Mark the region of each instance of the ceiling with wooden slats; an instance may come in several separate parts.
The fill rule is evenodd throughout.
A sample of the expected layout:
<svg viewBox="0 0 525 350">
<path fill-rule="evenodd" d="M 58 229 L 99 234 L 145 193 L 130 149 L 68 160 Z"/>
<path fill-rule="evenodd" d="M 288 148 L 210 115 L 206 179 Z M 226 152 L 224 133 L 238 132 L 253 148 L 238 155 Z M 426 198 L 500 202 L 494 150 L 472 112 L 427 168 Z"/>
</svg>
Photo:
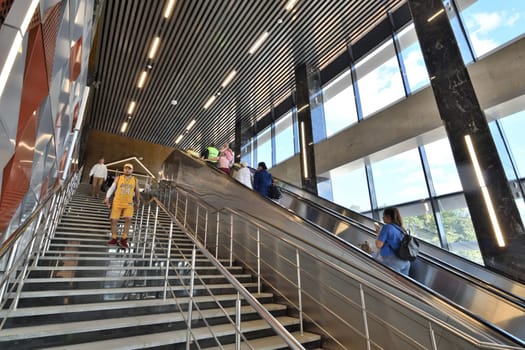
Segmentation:
<svg viewBox="0 0 525 350">
<path fill-rule="evenodd" d="M 194 148 L 198 150 L 212 143 L 218 144 L 233 141 L 236 120 L 241 120 L 243 127 L 247 127 L 281 101 L 294 93 L 294 65 L 305 63 L 318 67 L 326 65 L 351 43 L 373 28 L 374 24 L 385 18 L 388 10 L 398 6 L 407 0 L 298 0 L 291 11 L 285 10 L 288 0 L 177 0 L 170 18 L 165 20 L 163 13 L 169 0 L 108 0 L 103 3 L 96 44 L 94 68 L 90 74 L 93 90 L 88 121 L 90 128 L 171 147 Z M 249 54 L 248 50 L 264 31 L 269 33 L 268 38 L 254 54 Z M 160 37 L 160 45 L 154 59 L 148 59 L 149 48 L 156 36 Z M 147 76 L 144 87 L 140 89 L 136 85 L 142 71 L 147 71 Z M 225 88 L 220 85 L 232 70 L 238 72 Z M 217 97 L 208 109 L 203 106 L 213 94 Z M 136 102 L 135 110 L 128 116 L 128 108 L 132 100 Z M 120 130 L 125 120 L 129 124 L 125 133 Z M 185 131 L 192 119 L 196 121 L 192 129 Z M 183 138 L 176 144 L 180 134 Z"/>
</svg>

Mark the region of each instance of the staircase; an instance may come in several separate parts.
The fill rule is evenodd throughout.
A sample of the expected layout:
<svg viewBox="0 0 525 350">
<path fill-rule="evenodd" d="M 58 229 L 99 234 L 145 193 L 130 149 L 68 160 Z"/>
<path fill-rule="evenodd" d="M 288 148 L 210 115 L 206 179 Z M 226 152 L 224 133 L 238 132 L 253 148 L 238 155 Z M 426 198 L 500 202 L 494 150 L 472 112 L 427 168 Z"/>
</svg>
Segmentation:
<svg viewBox="0 0 525 350">
<path fill-rule="evenodd" d="M 90 198 L 88 186 L 81 185 L 63 215 L 49 248 L 29 270 L 16 309 L 9 309 L 16 297 L 15 293 L 10 294 L 8 302 L 0 312 L 0 320 L 6 320 L 0 332 L 0 349 L 141 349 L 148 348 L 161 349 L 186 348 L 189 331 L 185 318 L 192 314 L 190 349 L 222 348 L 235 350 L 236 330 L 224 313 L 235 322 L 237 291 L 202 254 L 197 251 L 193 304 L 190 303 L 189 287 L 191 280 L 191 261 L 193 245 L 179 227 L 174 227 L 167 295 L 164 300 L 167 247 L 170 219 L 160 211 L 157 225 L 155 250 L 151 254 L 151 238 L 154 215 L 150 213 L 149 237 L 144 244 L 146 219 L 135 218 L 130 235 L 130 250 L 105 245 L 110 238 L 109 211 L 100 200 Z M 299 319 L 289 316 L 286 305 L 274 303 L 272 293 L 257 293 L 257 285 L 251 275 L 245 273 L 240 265 L 227 268 L 277 319 L 285 327 L 308 349 L 317 349 L 321 342 L 319 335 L 300 331 Z M 242 300 L 241 315 L 241 328 L 252 349 L 276 349 L 289 348 L 286 344 L 259 315 L 253 308 Z M 250 349 L 243 341 L 240 348 Z"/>
</svg>

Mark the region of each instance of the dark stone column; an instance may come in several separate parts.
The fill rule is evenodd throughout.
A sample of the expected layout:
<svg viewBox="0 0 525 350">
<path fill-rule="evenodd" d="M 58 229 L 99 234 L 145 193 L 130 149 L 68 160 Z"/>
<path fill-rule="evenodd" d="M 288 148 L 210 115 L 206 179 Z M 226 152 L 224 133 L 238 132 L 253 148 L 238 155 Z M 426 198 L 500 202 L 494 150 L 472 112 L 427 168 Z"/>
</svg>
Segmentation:
<svg viewBox="0 0 525 350">
<path fill-rule="evenodd" d="M 483 258 L 487 267 L 517 280 L 525 281 L 525 235 L 524 228 L 495 145 L 490 133 L 487 121 L 477 99 L 471 80 L 463 61 L 454 35 L 441 0 L 408 0 L 409 4 L 439 112 L 445 126 L 474 226 Z M 482 193 L 486 189 L 489 194 L 497 223 L 500 227 L 501 239 L 497 239 L 498 229 L 494 227 L 495 222 L 490 217 L 490 210 L 487 205 L 486 196 Z M 482 186 L 476 174 L 474 157 L 476 157 L 486 188 Z M 476 155 L 468 148 L 469 137 Z"/>
<path fill-rule="evenodd" d="M 296 93 L 296 102 L 298 119 L 299 137 L 300 154 L 301 174 L 302 188 L 312 193 L 317 195 L 317 187 L 315 163 L 313 135 L 312 128 L 312 119 L 310 103 L 306 64 L 300 64 L 295 67 Z"/>
<path fill-rule="evenodd" d="M 233 150 L 235 155 L 235 157 L 234 161 L 238 163 L 239 162 L 240 162 L 241 153 L 242 137 L 242 125 L 239 115 L 235 123 L 235 132 L 234 130 L 235 136 L 235 141 L 233 146 Z"/>
</svg>

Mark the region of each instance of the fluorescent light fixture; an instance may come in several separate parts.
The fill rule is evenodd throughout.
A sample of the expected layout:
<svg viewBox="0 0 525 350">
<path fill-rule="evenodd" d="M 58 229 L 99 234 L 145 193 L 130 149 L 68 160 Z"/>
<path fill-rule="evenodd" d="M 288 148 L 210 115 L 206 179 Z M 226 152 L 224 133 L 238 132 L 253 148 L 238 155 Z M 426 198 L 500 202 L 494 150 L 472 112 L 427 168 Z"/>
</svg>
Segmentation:
<svg viewBox="0 0 525 350">
<path fill-rule="evenodd" d="M 177 144 L 179 144 L 183 137 L 182 133 L 181 135 L 179 135 L 175 142 Z"/>
<path fill-rule="evenodd" d="M 476 152 L 471 139 L 470 135 L 466 135 L 465 140 L 469 154 L 473 164 L 478 183 L 482 191 L 483 196 L 485 203 L 494 232 L 497 242 L 499 247 L 505 247 L 505 242 L 503 236 L 494 208 L 488 189 L 484 181 L 483 175 L 478 161 Z"/>
<path fill-rule="evenodd" d="M 176 1 L 177 0 L 169 0 L 165 8 L 164 13 L 164 18 L 169 19 L 170 18 L 174 8 Z"/>
<path fill-rule="evenodd" d="M 195 125 L 196 121 L 197 120 L 192 120 L 189 124 L 186 129 L 186 131 L 188 131 Z"/>
<path fill-rule="evenodd" d="M 299 0 L 288 0 L 288 1 L 285 6 L 285 10 L 288 11 L 292 10 L 298 1 Z"/>
<path fill-rule="evenodd" d="M 160 37 L 155 37 L 151 45 L 148 56 L 149 59 L 154 59 L 155 56 L 157 52 L 158 48 L 160 44 Z"/>
<path fill-rule="evenodd" d="M 225 88 L 233 79 L 237 73 L 237 71 L 236 70 L 232 70 L 224 80 L 221 85 L 222 88 Z"/>
<path fill-rule="evenodd" d="M 140 89 L 144 87 L 147 76 L 147 72 L 146 71 L 142 71 L 141 75 L 139 77 L 138 84 L 137 82 L 137 87 Z"/>
<path fill-rule="evenodd" d="M 302 152 L 302 156 L 304 172 L 304 177 L 306 180 L 309 176 L 308 175 L 308 166 L 306 154 L 306 148 L 305 135 L 304 122 L 301 122 L 301 138 Z"/>
<path fill-rule="evenodd" d="M 131 101 L 129 106 L 128 109 L 127 114 L 132 114 L 135 108 L 136 104 L 136 102 L 135 101 Z"/>
<path fill-rule="evenodd" d="M 128 127 L 128 122 L 126 121 L 125 120 L 122 124 L 120 131 L 122 133 L 126 132 L 126 131 Z"/>
<path fill-rule="evenodd" d="M 440 15 L 444 12 L 444 9 L 443 8 L 441 9 L 433 15 L 427 19 L 427 22 L 430 22 Z"/>
<path fill-rule="evenodd" d="M 254 54 L 269 36 L 269 32 L 265 31 L 267 32 L 262 33 L 260 36 L 254 43 L 250 48 L 248 52 L 250 53 L 248 54 Z"/>
<path fill-rule="evenodd" d="M 207 101 L 204 106 L 204 109 L 208 109 L 211 105 L 216 99 L 216 96 L 214 95 L 210 97 Z"/>
</svg>

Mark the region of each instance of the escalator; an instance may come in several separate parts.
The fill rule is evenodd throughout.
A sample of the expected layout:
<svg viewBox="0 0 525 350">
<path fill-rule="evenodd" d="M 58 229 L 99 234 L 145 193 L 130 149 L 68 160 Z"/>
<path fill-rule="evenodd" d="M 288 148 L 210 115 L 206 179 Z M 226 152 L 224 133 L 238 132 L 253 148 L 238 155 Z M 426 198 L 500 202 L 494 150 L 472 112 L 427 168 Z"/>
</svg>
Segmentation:
<svg viewBox="0 0 525 350">
<path fill-rule="evenodd" d="M 433 292 L 445 297 L 457 305 L 481 320 L 500 329 L 521 340 L 525 339 L 525 286 L 518 282 L 507 278 L 459 256 L 420 240 L 420 253 L 417 260 L 412 263 L 410 277 Z M 282 186 L 282 197 L 278 202 L 282 206 L 311 223 L 324 229 L 356 247 L 365 241 L 372 243 L 376 238 L 374 227 L 375 220 L 355 212 L 307 192 L 283 181 L 279 180 Z"/>
<path fill-rule="evenodd" d="M 288 185 L 284 186 L 283 195 L 278 204 L 286 209 L 288 214 L 282 214 L 276 204 L 263 211 L 252 204 L 247 198 L 260 197 L 255 194 L 245 194 L 245 190 L 232 179 L 213 171 L 202 162 L 191 158 L 176 150 L 165 162 L 163 168 L 163 179 L 176 182 L 180 186 L 196 191 L 200 198 L 219 207 L 238 208 L 249 214 L 280 227 L 290 228 L 290 220 L 303 225 L 307 223 L 325 235 L 310 235 L 311 229 L 302 229 L 305 238 L 313 245 L 323 246 L 328 241 L 334 242 L 340 248 L 332 253 L 338 256 L 346 257 L 351 255 L 355 266 L 368 268 L 370 276 L 383 275 L 386 268 L 380 266 L 367 254 L 356 247 L 364 241 L 375 239 L 373 229 L 373 220 L 354 213 Z M 403 284 L 406 290 L 415 290 L 438 303 L 449 303 L 452 308 L 476 320 L 488 331 L 496 333 L 521 347 L 525 346 L 525 329 L 524 286 L 514 282 L 438 248 L 422 243 L 421 255 L 413 265 L 412 279 L 388 276 Z M 288 221 L 278 219 L 276 215 L 289 215 Z"/>
</svg>

